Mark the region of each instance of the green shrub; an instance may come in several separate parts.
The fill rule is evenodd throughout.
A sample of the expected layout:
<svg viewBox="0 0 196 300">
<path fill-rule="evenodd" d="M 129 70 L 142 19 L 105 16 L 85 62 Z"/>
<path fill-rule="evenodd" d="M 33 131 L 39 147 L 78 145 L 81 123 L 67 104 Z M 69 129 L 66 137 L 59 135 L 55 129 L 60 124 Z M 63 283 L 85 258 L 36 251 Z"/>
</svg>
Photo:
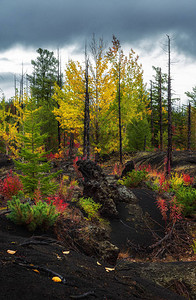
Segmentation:
<svg viewBox="0 0 196 300">
<path fill-rule="evenodd" d="M 148 176 L 146 171 L 144 170 L 139 171 L 133 170 L 133 171 L 128 173 L 127 177 L 123 177 L 123 179 L 122 180 L 118 180 L 118 183 L 126 186 L 127 187 L 136 187 L 142 182 L 146 180 Z"/>
<path fill-rule="evenodd" d="M 186 216 L 188 216 L 196 213 L 196 189 L 193 188 L 189 186 L 190 187 L 183 187 L 183 186 L 176 190 L 175 193 L 176 199 L 178 203 L 180 203 L 183 207 L 183 214 Z"/>
<path fill-rule="evenodd" d="M 87 218 L 88 220 L 97 219 L 101 221 L 101 219 L 99 215 L 98 211 L 101 207 L 102 205 L 98 203 L 95 203 L 92 198 L 83 198 L 83 197 L 79 199 L 78 203 L 79 205 L 84 211 L 87 215 L 88 216 Z"/>
<path fill-rule="evenodd" d="M 8 206 L 8 208 L 11 210 L 10 214 L 6 217 L 8 218 L 16 224 L 19 225 L 23 225 L 27 227 L 29 231 L 35 231 L 36 228 L 40 227 L 43 231 L 48 229 L 48 228 L 54 224 L 59 214 L 57 213 L 56 212 L 55 207 L 52 203 L 48 204 L 45 202 L 40 201 L 36 203 L 37 204 L 31 206 L 28 202 L 26 203 L 21 203 L 20 199 L 16 196 L 13 196 L 12 200 L 7 202 Z"/>
<path fill-rule="evenodd" d="M 192 249 L 194 254 L 196 254 L 196 240 L 193 240 Z"/>
</svg>

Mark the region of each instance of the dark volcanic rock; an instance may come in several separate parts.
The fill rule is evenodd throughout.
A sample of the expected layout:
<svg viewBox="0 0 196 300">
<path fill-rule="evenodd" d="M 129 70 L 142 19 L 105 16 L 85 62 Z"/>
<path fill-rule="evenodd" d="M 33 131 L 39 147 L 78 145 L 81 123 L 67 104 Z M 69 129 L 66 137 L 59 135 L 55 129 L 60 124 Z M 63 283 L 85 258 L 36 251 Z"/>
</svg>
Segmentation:
<svg viewBox="0 0 196 300">
<path fill-rule="evenodd" d="M 13 165 L 13 160 L 9 158 L 9 156 L 4 154 L 0 154 L 0 168 L 4 167 L 8 167 Z"/>
<path fill-rule="evenodd" d="M 100 213 L 105 217 L 116 217 L 118 214 L 115 203 L 116 202 L 118 201 L 118 193 L 116 189 L 109 185 L 106 179 L 105 175 L 100 167 L 95 163 L 93 161 L 87 160 L 83 161 L 81 160 L 77 162 L 79 169 L 79 170 L 82 174 L 84 178 L 84 188 L 83 193 L 84 197 L 89 197 L 93 198 L 94 201 L 102 204 L 102 208 L 100 209 Z"/>
<path fill-rule="evenodd" d="M 131 161 L 128 161 L 125 165 L 125 167 L 122 172 L 121 177 L 123 177 L 127 175 L 127 173 L 128 173 L 134 170 L 134 163 L 131 159 Z"/>
<path fill-rule="evenodd" d="M 196 175 L 196 151 L 173 151 L 172 154 L 172 162 L 173 160 L 172 167 L 172 171 L 177 171 L 187 173 L 191 176 L 195 177 Z M 150 164 L 152 168 L 156 168 L 158 172 L 159 171 L 164 171 L 165 167 L 165 164 L 167 153 L 162 151 L 156 151 L 158 152 L 143 153 L 145 154 L 140 153 L 140 155 L 134 159 L 135 164 L 137 167 L 141 165 L 146 165 Z"/>
</svg>

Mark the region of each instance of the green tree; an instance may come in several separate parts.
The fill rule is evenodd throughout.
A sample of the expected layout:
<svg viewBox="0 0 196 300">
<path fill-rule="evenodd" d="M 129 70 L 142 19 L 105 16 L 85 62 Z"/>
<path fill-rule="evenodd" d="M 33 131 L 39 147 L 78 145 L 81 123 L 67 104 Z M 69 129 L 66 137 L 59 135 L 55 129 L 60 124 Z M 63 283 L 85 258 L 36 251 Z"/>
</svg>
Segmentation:
<svg viewBox="0 0 196 300">
<path fill-rule="evenodd" d="M 52 97 L 54 93 L 54 88 L 55 82 L 61 82 L 59 75 L 59 61 L 55 58 L 54 53 L 46 49 L 39 48 L 37 51 L 38 55 L 37 59 L 30 61 L 33 67 L 33 71 L 32 75 L 28 75 L 28 79 L 30 82 L 31 91 L 32 95 L 36 100 L 37 107 L 42 107 L 42 115 L 39 116 L 45 121 L 42 132 L 48 132 L 47 145 L 47 149 L 51 149 L 56 146 L 57 148 L 58 142 L 58 123 L 54 116 L 52 112 L 55 106 L 57 108 L 57 104 Z"/>
<path fill-rule="evenodd" d="M 131 121 L 133 122 L 128 124 L 127 133 L 128 143 L 127 150 L 130 151 L 141 151 L 146 150 L 146 147 L 150 148 L 151 137 L 151 133 L 149 124 L 147 118 L 143 118 L 145 119 L 134 119 Z"/>
<path fill-rule="evenodd" d="M 121 50 L 119 42 L 114 36 L 113 43 L 113 47 L 109 49 L 108 54 L 108 58 L 110 62 L 113 73 L 113 80 L 116 85 L 116 95 L 115 99 L 111 105 L 111 109 L 113 112 L 110 117 L 110 125 L 111 131 L 115 131 L 115 135 L 119 138 L 120 144 L 122 143 L 122 148 L 127 148 L 128 144 L 128 139 L 127 139 L 129 124 L 132 124 L 132 119 L 140 119 L 144 117 L 148 112 L 147 107 L 148 103 L 146 87 L 143 81 L 143 73 L 142 66 L 138 63 L 139 58 L 131 48 L 128 56 L 125 56 L 122 49 Z"/>
<path fill-rule="evenodd" d="M 50 173 L 51 166 L 49 162 L 45 162 L 46 158 L 46 154 L 44 150 L 44 142 L 48 134 L 41 134 L 41 128 L 44 122 L 40 121 L 41 108 L 36 108 L 36 101 L 34 98 L 30 98 L 26 104 L 24 109 L 23 120 L 23 132 L 18 134 L 22 145 L 20 151 L 19 155 L 21 160 L 15 160 L 15 165 L 18 170 L 22 171 L 22 175 L 20 175 L 24 188 L 24 191 L 31 197 L 36 189 L 39 187 L 43 195 L 49 195 L 53 193 L 56 189 L 57 185 L 52 179 L 58 175 L 57 173 Z"/>
<path fill-rule="evenodd" d="M 196 86 L 194 86 L 191 92 L 185 92 L 185 93 L 188 98 L 189 102 L 191 105 L 190 114 L 191 112 L 191 121 L 190 128 L 191 134 L 190 141 L 191 147 L 192 149 L 196 149 Z"/>
<path fill-rule="evenodd" d="M 190 93 L 189 91 L 185 92 L 185 93 L 192 105 L 196 108 L 196 87 L 195 85 L 192 89 L 192 90 Z"/>
<path fill-rule="evenodd" d="M 152 66 L 153 70 L 155 71 L 155 75 L 153 75 L 153 80 L 151 84 L 151 113 L 153 116 L 153 126 L 151 125 L 153 129 L 153 133 L 151 134 L 154 134 L 153 141 L 155 147 L 160 147 L 161 150 L 165 145 L 163 144 L 163 135 L 167 128 L 167 75 L 166 73 L 162 73 L 160 67 L 156 67 Z"/>
</svg>

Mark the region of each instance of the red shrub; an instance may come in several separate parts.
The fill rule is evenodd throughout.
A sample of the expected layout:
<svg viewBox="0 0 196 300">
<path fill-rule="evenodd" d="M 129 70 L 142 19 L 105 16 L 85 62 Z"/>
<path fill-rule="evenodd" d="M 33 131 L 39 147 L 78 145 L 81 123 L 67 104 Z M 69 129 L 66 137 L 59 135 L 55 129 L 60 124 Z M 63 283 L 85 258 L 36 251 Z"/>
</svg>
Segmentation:
<svg viewBox="0 0 196 300">
<path fill-rule="evenodd" d="M 9 199 L 13 196 L 18 194 L 19 191 L 23 189 L 23 185 L 20 179 L 16 174 L 15 176 L 11 170 L 10 172 L 4 180 L 0 180 L 0 192 L 5 198 Z"/>
<path fill-rule="evenodd" d="M 51 151 L 48 155 L 47 153 L 46 156 L 47 160 L 54 160 L 55 158 L 55 153 L 54 155 Z"/>
<path fill-rule="evenodd" d="M 50 204 L 51 202 L 52 201 L 53 201 L 53 205 L 55 205 L 57 210 L 60 212 L 62 212 L 67 208 L 68 204 L 69 203 L 63 202 L 65 201 L 58 196 L 52 195 L 54 196 L 47 197 L 47 203 Z"/>
<path fill-rule="evenodd" d="M 170 220 L 173 224 L 177 222 L 176 221 L 180 220 L 181 218 L 182 220 L 182 213 L 181 215 L 182 209 L 182 208 L 176 204 L 176 200 L 174 196 L 170 202 Z"/>
<path fill-rule="evenodd" d="M 165 200 L 161 198 L 157 199 L 157 205 L 160 210 L 162 216 L 166 223 L 167 217 L 167 213 L 168 209 L 167 205 L 166 200 Z"/>
<path fill-rule="evenodd" d="M 183 174 L 183 180 L 186 185 L 192 184 L 194 180 L 192 176 L 191 178 L 189 174 Z"/>
<path fill-rule="evenodd" d="M 42 201 L 42 197 L 40 187 L 38 184 L 38 188 L 34 191 L 33 199 L 35 203 L 39 203 L 37 202 Z"/>
<path fill-rule="evenodd" d="M 114 175 L 121 176 L 122 172 L 123 166 L 122 164 L 115 163 L 113 170 L 111 174 Z"/>
<path fill-rule="evenodd" d="M 150 164 L 146 165 L 140 165 L 138 169 L 140 170 L 138 171 L 143 171 L 143 170 L 147 172 L 153 171 L 152 170 L 152 169 Z"/>
</svg>

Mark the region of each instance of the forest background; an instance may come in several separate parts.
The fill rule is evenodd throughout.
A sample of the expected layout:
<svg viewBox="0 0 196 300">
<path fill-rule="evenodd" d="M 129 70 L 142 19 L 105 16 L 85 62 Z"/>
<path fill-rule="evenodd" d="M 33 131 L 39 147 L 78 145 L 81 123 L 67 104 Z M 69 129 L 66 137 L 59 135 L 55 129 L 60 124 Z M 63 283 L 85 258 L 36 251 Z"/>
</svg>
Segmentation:
<svg viewBox="0 0 196 300">
<path fill-rule="evenodd" d="M 108 154 L 119 150 L 123 152 L 160 149 L 166 149 L 167 145 L 168 109 L 168 74 L 162 73 L 161 68 L 153 66 L 154 74 L 148 90 L 144 82 L 142 66 L 138 62 L 139 57 L 132 48 L 126 56 L 118 39 L 113 37 L 111 46 L 106 48 L 103 39 L 98 39 L 94 36 L 85 50 L 85 63 L 69 60 L 65 68 L 65 75 L 62 75 L 60 57 L 56 58 L 53 52 L 46 49 L 37 49 L 37 59 L 32 60 L 33 73 L 28 75 L 31 92 L 25 91 L 22 73 L 19 91 L 15 89 L 15 95 L 7 102 L 2 95 L 0 106 L 0 128 L 1 142 L 0 146 L 1 152 L 17 157 L 25 145 L 24 137 L 30 138 L 30 134 L 38 134 L 43 137 L 42 144 L 34 150 L 40 152 L 41 148 L 48 153 L 64 156 L 85 156 L 90 154 L 97 159 L 101 155 Z M 186 93 L 189 100 L 189 105 L 174 105 L 178 99 L 172 98 L 172 129 L 173 149 L 181 150 L 190 149 L 195 150 L 196 144 L 196 89 L 194 86 L 192 91 Z M 33 120 L 34 132 L 27 126 L 29 114 Z"/>
</svg>

